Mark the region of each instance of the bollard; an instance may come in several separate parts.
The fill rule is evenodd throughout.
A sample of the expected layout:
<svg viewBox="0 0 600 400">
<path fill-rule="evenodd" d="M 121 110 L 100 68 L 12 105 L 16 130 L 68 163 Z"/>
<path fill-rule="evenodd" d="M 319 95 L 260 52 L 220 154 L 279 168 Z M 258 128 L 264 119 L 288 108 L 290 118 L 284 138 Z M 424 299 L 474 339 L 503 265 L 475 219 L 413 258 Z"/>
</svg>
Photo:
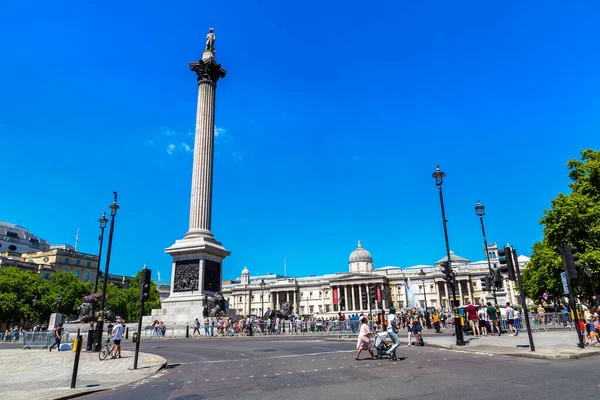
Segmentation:
<svg viewBox="0 0 600 400">
<path fill-rule="evenodd" d="M 189 325 L 190 324 L 186 325 L 186 338 L 189 338 Z"/>
<path fill-rule="evenodd" d="M 90 325 L 88 333 L 88 343 L 87 341 L 86 351 L 91 351 L 93 350 L 94 334 L 94 323 L 93 320 L 90 324 Z"/>
<path fill-rule="evenodd" d="M 129 337 L 129 329 L 130 328 L 126 327 L 125 335 L 125 339 L 128 339 Z"/>
<path fill-rule="evenodd" d="M 75 388 L 76 386 L 76 381 L 77 377 L 78 367 L 80 356 L 82 345 L 82 337 L 79 333 L 79 329 L 78 331 L 75 348 L 76 348 L 76 353 L 74 363 L 72 376 L 71 383 L 71 388 Z"/>
</svg>

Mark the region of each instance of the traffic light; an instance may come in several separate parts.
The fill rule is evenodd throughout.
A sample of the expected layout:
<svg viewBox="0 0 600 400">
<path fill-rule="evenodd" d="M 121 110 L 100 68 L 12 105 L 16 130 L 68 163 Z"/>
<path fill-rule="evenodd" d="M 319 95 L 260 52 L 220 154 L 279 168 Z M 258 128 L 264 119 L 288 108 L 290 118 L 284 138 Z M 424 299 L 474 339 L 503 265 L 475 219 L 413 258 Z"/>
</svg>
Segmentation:
<svg viewBox="0 0 600 400">
<path fill-rule="evenodd" d="M 512 247 L 506 246 L 502 249 L 498 250 L 499 262 L 501 265 L 499 269 L 501 273 L 502 272 L 507 273 L 509 280 L 516 281 L 516 277 L 513 260 L 513 254 Z"/>
<path fill-rule="evenodd" d="M 444 279 L 448 281 L 449 280 L 451 280 L 451 271 L 452 273 L 451 265 L 449 261 L 443 261 L 440 268 L 441 271 L 444 275 Z"/>
<path fill-rule="evenodd" d="M 577 278 L 578 272 L 582 265 L 578 262 L 579 258 L 578 250 L 576 246 L 566 245 L 568 244 L 563 244 L 560 248 L 561 255 L 564 263 L 567 269 L 567 274 L 570 279 Z"/>
<path fill-rule="evenodd" d="M 482 291 L 486 291 L 487 292 L 491 291 L 491 280 L 489 275 L 485 275 L 487 276 L 480 278 L 481 282 Z"/>
<path fill-rule="evenodd" d="M 149 299 L 151 282 L 151 271 L 150 269 L 144 268 L 142 271 L 142 277 L 140 295 L 140 301 L 145 301 Z"/>
</svg>

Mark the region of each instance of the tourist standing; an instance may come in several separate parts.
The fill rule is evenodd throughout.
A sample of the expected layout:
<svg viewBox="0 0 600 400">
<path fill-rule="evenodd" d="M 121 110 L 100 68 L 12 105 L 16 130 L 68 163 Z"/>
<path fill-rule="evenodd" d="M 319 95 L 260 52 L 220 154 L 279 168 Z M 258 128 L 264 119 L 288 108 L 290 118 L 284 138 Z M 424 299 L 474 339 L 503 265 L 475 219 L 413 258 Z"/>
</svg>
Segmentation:
<svg viewBox="0 0 600 400">
<path fill-rule="evenodd" d="M 113 329 L 112 333 L 114 345 L 114 349 L 112 358 L 121 358 L 121 341 L 123 338 L 125 331 L 125 325 L 123 320 L 119 319 L 118 323 Z"/>
<path fill-rule="evenodd" d="M 495 330 L 496 328 L 498 332 L 498 336 L 501 336 L 501 330 L 498 321 L 497 309 L 496 308 L 492 306 L 491 302 L 487 302 L 487 314 L 490 325 L 491 335 L 494 336 Z"/>
<path fill-rule="evenodd" d="M 467 306 L 465 310 L 467 315 L 466 314 L 467 318 L 475 336 L 479 336 L 479 320 L 477 312 L 477 308 L 468 301 L 467 302 Z"/>
<path fill-rule="evenodd" d="M 510 305 L 507 301 L 506 306 L 506 315 L 507 323 L 509 327 L 509 331 L 511 332 L 510 336 L 517 336 L 518 334 L 518 330 L 514 327 L 515 311 Z"/>
<path fill-rule="evenodd" d="M 483 337 L 488 335 L 487 327 L 488 321 L 488 317 L 486 308 L 484 306 L 480 306 L 478 312 L 477 312 L 479 320 L 479 327 L 480 333 Z"/>
<path fill-rule="evenodd" d="M 441 333 L 440 326 L 440 318 L 437 312 L 437 311 L 434 310 L 431 316 L 432 318 L 433 325 L 436 332 L 437 333 Z"/>
</svg>

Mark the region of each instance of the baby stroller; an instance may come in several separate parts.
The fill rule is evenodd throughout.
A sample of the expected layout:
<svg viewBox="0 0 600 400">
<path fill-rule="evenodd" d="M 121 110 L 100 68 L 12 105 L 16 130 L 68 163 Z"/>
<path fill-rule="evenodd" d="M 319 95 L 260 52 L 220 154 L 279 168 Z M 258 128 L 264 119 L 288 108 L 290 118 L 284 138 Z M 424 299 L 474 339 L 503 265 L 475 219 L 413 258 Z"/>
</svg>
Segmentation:
<svg viewBox="0 0 600 400">
<path fill-rule="evenodd" d="M 383 359 L 384 357 L 391 358 L 391 356 L 385 353 L 391 348 L 390 344 L 386 343 L 385 338 L 385 334 L 381 333 L 374 333 L 374 339 L 372 347 L 373 347 L 373 351 L 378 359 Z"/>
</svg>

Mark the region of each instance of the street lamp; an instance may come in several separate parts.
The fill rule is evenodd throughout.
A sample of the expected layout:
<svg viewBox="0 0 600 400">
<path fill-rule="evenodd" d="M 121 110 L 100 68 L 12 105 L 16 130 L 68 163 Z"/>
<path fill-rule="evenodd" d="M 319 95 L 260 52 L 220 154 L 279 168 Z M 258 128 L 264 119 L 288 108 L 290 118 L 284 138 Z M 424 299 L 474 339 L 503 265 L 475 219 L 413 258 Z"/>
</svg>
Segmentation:
<svg viewBox="0 0 600 400">
<path fill-rule="evenodd" d="M 494 279 L 494 274 L 491 265 L 487 242 L 484 225 L 483 218 L 485 214 L 485 207 L 481 203 L 479 199 L 475 208 L 476 215 L 479 216 L 482 232 L 484 243 L 484 245 L 490 276 L 493 287 L 492 289 L 494 300 L 494 304 L 498 304 Z"/>
<path fill-rule="evenodd" d="M 428 310 L 426 293 L 425 282 L 425 278 L 426 274 L 423 269 L 421 269 L 418 275 L 420 276 L 422 282 L 422 286 L 424 295 L 425 307 L 425 316 L 427 329 L 432 329 L 431 323 Z"/>
<path fill-rule="evenodd" d="M 104 235 L 104 230 L 107 226 L 108 220 L 106 217 L 106 212 L 103 212 L 102 217 L 98 220 L 100 227 L 101 233 L 98 238 L 99 242 L 99 248 L 97 266 L 95 281 L 94 295 L 98 292 L 98 285 L 103 245 Z M 88 335 L 88 341 L 86 347 L 87 351 L 93 351 L 94 335 L 95 300 L 92 303 L 92 313 Z"/>
<path fill-rule="evenodd" d="M 447 259 L 447 270 L 449 274 L 445 277 L 449 282 L 451 284 L 453 300 L 453 308 L 456 340 L 456 344 L 460 346 L 465 345 L 461 321 L 461 318 L 458 312 L 458 308 L 456 300 L 455 274 L 451 266 L 451 259 L 447 228 L 447 220 L 445 214 L 442 189 L 443 179 L 445 177 L 445 173 L 440 170 L 439 165 L 436 165 L 436 171 L 431 175 L 435 180 L 439 193 L 445 240 Z"/>
<path fill-rule="evenodd" d="M 261 318 L 263 318 L 264 314 L 264 289 L 266 285 L 264 278 L 262 278 L 260 283 L 261 291 Z"/>
<path fill-rule="evenodd" d="M 109 207 L 111 211 L 111 222 L 109 230 L 109 234 L 104 277 L 102 289 L 101 306 L 98 319 L 98 322 L 96 326 L 96 351 L 100 351 L 102 341 L 104 318 L 104 314 L 106 291 L 108 280 L 109 269 L 112 246 L 112 242 L 114 230 L 115 218 L 118 209 L 120 208 L 117 204 L 117 192 L 113 191 L 114 198 L 113 202 Z"/>
</svg>

